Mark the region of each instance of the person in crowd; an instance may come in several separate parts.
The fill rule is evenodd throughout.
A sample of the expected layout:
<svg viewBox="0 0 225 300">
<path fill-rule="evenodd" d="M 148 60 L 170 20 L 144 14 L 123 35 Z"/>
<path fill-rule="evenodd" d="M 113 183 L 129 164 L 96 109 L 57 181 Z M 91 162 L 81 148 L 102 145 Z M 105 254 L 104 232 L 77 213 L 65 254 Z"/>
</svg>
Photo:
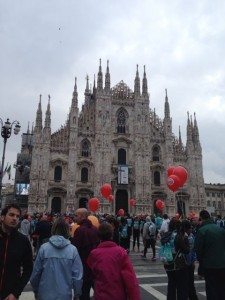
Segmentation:
<svg viewBox="0 0 225 300">
<path fill-rule="evenodd" d="M 119 245 L 124 248 L 127 252 L 128 253 L 129 253 L 130 243 L 129 231 L 127 221 L 124 217 L 121 217 L 120 221 L 119 232 Z"/>
<path fill-rule="evenodd" d="M 126 218 L 128 229 L 128 240 L 129 238 L 128 245 L 128 252 L 130 252 L 130 241 L 132 233 L 132 230 L 133 220 L 129 213 L 128 212 Z"/>
<path fill-rule="evenodd" d="M 27 237 L 18 231 L 17 229 L 21 212 L 20 207 L 15 204 L 11 204 L 2 209 L 1 215 L 0 230 L 0 299 L 14 300 L 18 299 L 27 283 L 29 280 L 32 271 L 33 265 L 32 251 L 30 243 Z"/>
<path fill-rule="evenodd" d="M 191 251 L 187 254 L 186 255 L 187 266 L 188 272 L 188 296 L 190 300 L 198 300 L 198 295 L 197 297 L 196 289 L 194 283 L 194 273 L 195 269 L 196 253 L 194 249 L 194 240 L 195 238 L 192 232 L 192 228 L 191 223 L 187 220 L 183 220 L 181 224 L 181 228 L 180 230 L 187 234 L 190 250 Z"/>
<path fill-rule="evenodd" d="M 143 253 L 142 258 L 146 258 L 147 250 L 151 246 L 153 254 L 152 261 L 156 261 L 156 227 L 153 221 L 150 216 L 147 216 L 146 219 L 146 223 L 144 224 L 143 231 L 143 239 L 144 249 Z"/>
<path fill-rule="evenodd" d="M 170 220 L 167 214 L 164 214 L 163 217 L 163 221 L 161 226 L 159 230 L 160 237 L 161 236 L 163 236 L 168 230 L 168 228 Z"/>
<path fill-rule="evenodd" d="M 115 217 L 111 215 L 107 215 L 109 216 L 106 216 L 106 221 L 112 225 L 113 229 L 113 242 L 115 242 L 118 246 L 119 244 L 119 224 Z"/>
<path fill-rule="evenodd" d="M 168 245 L 171 249 L 173 257 L 172 261 L 168 263 L 163 264 L 166 271 L 168 279 L 167 294 L 167 300 L 188 300 L 188 274 L 187 265 L 177 267 L 175 264 L 175 259 L 179 251 L 183 255 L 189 254 L 190 249 L 189 244 L 187 236 L 182 229 L 180 231 L 180 221 L 174 218 L 170 221 L 168 231 L 162 236 L 161 241 L 161 245 Z"/>
<path fill-rule="evenodd" d="M 51 224 L 48 220 L 48 216 L 47 215 L 43 215 L 40 219 L 40 220 L 36 225 L 35 232 L 34 230 L 33 235 L 38 237 L 37 245 L 36 250 L 37 253 L 40 247 L 43 243 L 47 242 L 51 235 L 51 229 L 52 225 Z"/>
<path fill-rule="evenodd" d="M 140 221 L 138 216 L 135 216 L 133 222 L 133 251 L 135 251 L 135 246 L 137 240 L 137 248 L 139 253 L 140 249 Z"/>
<path fill-rule="evenodd" d="M 35 296 L 39 300 L 72 300 L 72 289 L 75 296 L 79 296 L 81 293 L 83 270 L 81 259 L 76 248 L 69 240 L 69 227 L 63 218 L 58 218 L 54 223 L 51 230 L 52 234 L 48 242 L 43 244 L 40 248 L 34 264 L 34 268 L 30 280 Z"/>
<path fill-rule="evenodd" d="M 156 235 L 158 235 L 158 233 L 162 225 L 163 219 L 159 213 L 155 218 L 156 231 Z"/>
<path fill-rule="evenodd" d="M 129 299 L 130 300 L 140 300 L 140 292 L 138 282 L 136 276 L 129 258 L 127 252 L 121 247 L 112 241 L 113 233 L 113 227 L 108 223 L 104 223 L 100 225 L 98 231 L 99 237 L 101 242 L 96 249 L 92 250 L 87 260 L 87 262 L 91 269 L 94 275 L 94 298 L 97 300 L 112 300 L 116 299 L 123 300 Z"/>
<path fill-rule="evenodd" d="M 21 222 L 20 226 L 19 231 L 23 234 L 30 240 L 31 226 L 31 224 L 29 220 L 29 216 L 28 214 L 24 214 L 23 219 Z"/>
<path fill-rule="evenodd" d="M 78 225 L 80 225 L 76 230 L 72 239 L 72 242 L 77 248 L 83 264 L 84 271 L 83 278 L 82 295 L 80 296 L 80 300 L 90 300 L 90 291 L 94 286 L 92 273 L 87 263 L 87 258 L 91 251 L 96 248 L 99 243 L 98 231 L 96 227 L 92 225 L 91 221 L 88 218 L 88 212 L 86 208 L 78 208 L 75 213 L 75 218 Z"/>
<path fill-rule="evenodd" d="M 224 282 L 225 278 L 225 230 L 213 223 L 207 210 L 202 210 L 199 215 L 199 216 L 202 221 L 201 227 L 198 229 L 195 240 L 195 248 L 197 256 L 199 263 L 202 267 L 204 275 L 206 287 L 206 294 L 208 300 L 218 300 L 225 299 L 225 286 Z"/>
</svg>

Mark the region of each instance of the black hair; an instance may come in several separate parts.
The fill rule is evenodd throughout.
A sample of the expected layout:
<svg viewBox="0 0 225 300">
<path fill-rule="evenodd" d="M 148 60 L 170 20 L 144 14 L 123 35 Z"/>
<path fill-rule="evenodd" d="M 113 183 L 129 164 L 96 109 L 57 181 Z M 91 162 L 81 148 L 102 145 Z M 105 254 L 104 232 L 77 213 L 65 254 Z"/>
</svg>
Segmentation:
<svg viewBox="0 0 225 300">
<path fill-rule="evenodd" d="M 113 229 L 112 225 L 107 222 L 105 222 L 101 224 L 98 229 L 98 235 L 101 241 L 105 241 L 112 240 L 113 236 Z"/>
<path fill-rule="evenodd" d="M 177 230 L 177 232 L 180 228 L 180 224 L 181 222 L 174 217 L 174 218 L 171 219 L 169 223 L 168 229 L 170 230 L 168 231 L 172 231 Z"/>
<path fill-rule="evenodd" d="M 1 212 L 1 216 L 6 216 L 6 215 L 11 208 L 17 209 L 20 213 L 21 216 L 21 209 L 17 204 L 11 203 L 13 204 L 9 204 L 3 208 Z"/>
<path fill-rule="evenodd" d="M 210 219 L 210 215 L 208 211 L 206 210 L 202 210 L 201 212 L 200 210 L 199 216 L 201 220 L 206 220 Z"/>
<path fill-rule="evenodd" d="M 186 220 L 183 220 L 181 223 L 180 227 L 180 231 L 181 233 L 185 233 L 187 230 L 191 229 L 191 225 L 190 221 Z"/>
</svg>

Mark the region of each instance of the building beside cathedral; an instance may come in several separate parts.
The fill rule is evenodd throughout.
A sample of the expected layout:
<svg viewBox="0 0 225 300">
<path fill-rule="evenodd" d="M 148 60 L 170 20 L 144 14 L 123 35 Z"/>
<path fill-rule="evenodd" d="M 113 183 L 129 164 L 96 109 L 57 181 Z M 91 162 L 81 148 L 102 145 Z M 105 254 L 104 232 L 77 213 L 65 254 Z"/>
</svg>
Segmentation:
<svg viewBox="0 0 225 300">
<path fill-rule="evenodd" d="M 111 88 L 109 66 L 107 61 L 104 85 L 102 67 L 100 62 L 96 84 L 94 79 L 93 89 L 90 89 L 88 77 L 86 82 L 85 99 L 80 112 L 78 106 L 78 96 L 76 79 L 68 118 L 65 124 L 56 132 L 51 132 L 51 119 L 50 96 L 43 123 L 41 96 L 39 101 L 34 129 L 29 135 L 32 136 L 32 144 L 31 163 L 29 179 L 30 186 L 28 200 L 28 212 L 42 211 L 69 212 L 79 207 L 86 207 L 89 198 L 94 196 L 99 198 L 101 205 L 100 211 L 106 213 L 116 213 L 121 207 L 130 213 L 153 213 L 155 209 L 155 201 L 160 198 L 165 201 L 165 211 L 170 215 L 179 212 L 187 215 L 189 211 L 198 212 L 206 206 L 202 161 L 202 153 L 196 116 L 187 116 L 187 138 L 185 146 L 182 141 L 180 131 L 178 139 L 173 133 L 168 96 L 166 90 L 164 108 L 164 116 L 162 121 L 150 107 L 150 101 L 146 73 L 144 68 L 142 83 L 139 74 L 138 65 L 134 82 L 134 91 L 122 81 Z M 166 169 L 172 165 L 182 165 L 188 170 L 189 178 L 183 188 L 174 193 L 169 190 L 166 183 Z M 103 183 L 108 183 L 112 185 L 114 200 L 111 204 L 101 196 L 99 190 Z M 128 200 L 132 198 L 136 199 L 136 206 L 131 208 Z"/>
</svg>

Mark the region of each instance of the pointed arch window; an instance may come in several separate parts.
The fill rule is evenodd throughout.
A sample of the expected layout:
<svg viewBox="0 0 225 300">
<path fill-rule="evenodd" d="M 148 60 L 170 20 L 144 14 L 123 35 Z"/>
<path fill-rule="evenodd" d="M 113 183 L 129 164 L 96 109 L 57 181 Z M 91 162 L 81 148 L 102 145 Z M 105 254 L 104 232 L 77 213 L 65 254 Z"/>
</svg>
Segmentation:
<svg viewBox="0 0 225 300">
<path fill-rule="evenodd" d="M 152 160 L 155 161 L 160 161 L 160 151 L 161 153 L 160 148 L 158 145 L 154 145 L 156 146 L 153 146 L 152 151 Z"/>
<path fill-rule="evenodd" d="M 124 109 L 123 109 L 119 110 L 119 111 L 117 115 L 117 133 L 126 133 L 126 113 Z"/>
<path fill-rule="evenodd" d="M 62 177 L 62 167 L 60 166 L 56 166 L 54 172 L 54 181 L 57 182 L 61 181 Z"/>
<path fill-rule="evenodd" d="M 84 140 L 82 141 L 81 150 L 82 148 L 81 153 L 81 155 L 84 157 L 89 157 L 91 153 L 91 151 L 90 142 L 88 140 Z"/>
<path fill-rule="evenodd" d="M 154 174 L 154 185 L 159 186 L 160 186 L 160 172 L 159 171 L 155 171 Z"/>
<path fill-rule="evenodd" d="M 86 183 L 84 182 L 88 182 L 88 168 L 84 167 L 81 169 L 81 182 Z"/>
<path fill-rule="evenodd" d="M 118 150 L 118 164 L 122 165 L 126 165 L 126 150 L 121 148 L 121 149 Z"/>
</svg>

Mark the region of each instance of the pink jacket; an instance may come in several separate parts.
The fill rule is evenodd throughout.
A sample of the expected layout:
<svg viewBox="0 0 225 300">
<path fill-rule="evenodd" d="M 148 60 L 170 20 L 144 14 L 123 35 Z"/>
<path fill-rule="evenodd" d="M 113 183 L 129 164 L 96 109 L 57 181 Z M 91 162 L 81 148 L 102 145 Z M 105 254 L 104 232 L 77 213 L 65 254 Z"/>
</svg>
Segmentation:
<svg viewBox="0 0 225 300">
<path fill-rule="evenodd" d="M 140 300 L 140 292 L 138 282 L 136 276 L 129 258 L 127 254 L 126 250 L 119 246 L 115 243 L 111 241 L 107 241 L 100 243 L 96 249 L 92 250 L 87 260 L 87 263 L 91 269 L 93 273 L 94 277 L 94 294 L 95 300 L 116 300 L 114 299 L 123 300 Z"/>
</svg>

